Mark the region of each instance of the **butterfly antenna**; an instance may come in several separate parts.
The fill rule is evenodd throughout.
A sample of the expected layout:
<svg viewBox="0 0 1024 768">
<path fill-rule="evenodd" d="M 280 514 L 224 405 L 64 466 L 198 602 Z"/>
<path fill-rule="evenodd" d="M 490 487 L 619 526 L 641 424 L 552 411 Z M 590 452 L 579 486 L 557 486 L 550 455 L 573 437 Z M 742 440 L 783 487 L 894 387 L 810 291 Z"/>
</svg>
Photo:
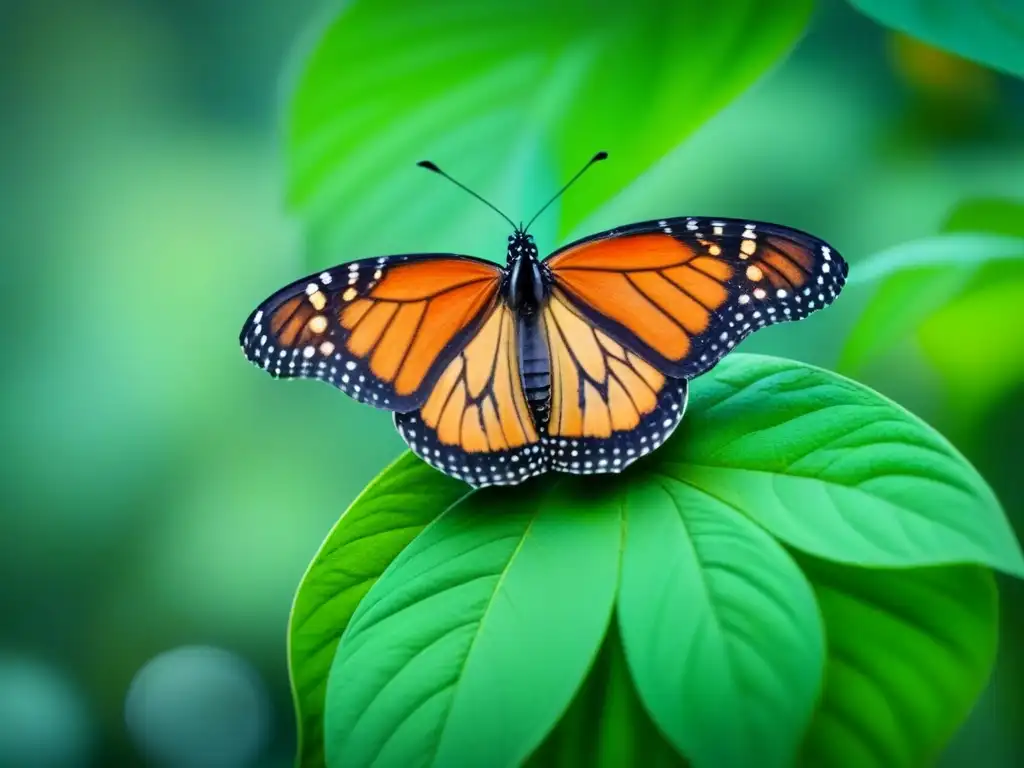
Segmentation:
<svg viewBox="0 0 1024 768">
<path fill-rule="evenodd" d="M 430 161 L 419 161 L 417 165 L 440 175 L 482 202 L 504 218 L 514 229 L 518 230 L 515 224 L 510 218 L 491 203 L 478 194 L 443 171 L 437 165 Z"/>
<path fill-rule="evenodd" d="M 527 231 L 534 221 L 578 179 L 586 171 L 595 163 L 604 160 L 608 157 L 608 152 L 602 151 L 596 154 L 545 204 L 541 208 L 527 224 L 523 231 Z"/>
</svg>

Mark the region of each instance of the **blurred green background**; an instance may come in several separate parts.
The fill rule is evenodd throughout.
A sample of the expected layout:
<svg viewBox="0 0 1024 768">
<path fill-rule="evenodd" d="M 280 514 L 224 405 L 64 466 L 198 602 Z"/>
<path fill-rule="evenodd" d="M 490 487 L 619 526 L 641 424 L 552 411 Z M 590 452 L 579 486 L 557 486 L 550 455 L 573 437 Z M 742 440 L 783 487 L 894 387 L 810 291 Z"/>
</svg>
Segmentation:
<svg viewBox="0 0 1024 768">
<path fill-rule="evenodd" d="M 5 0 L 0 3 L 0 181 L 3 304 L 0 430 L 4 443 L 0 535 L 0 767 L 164 764 L 290 766 L 295 735 L 285 665 L 285 625 L 294 589 L 321 539 L 358 491 L 403 448 L 387 417 L 311 382 L 284 386 L 250 368 L 238 350 L 237 333 L 250 308 L 279 286 L 309 271 L 303 232 L 286 211 L 281 110 L 303 41 L 324 11 L 315 0 Z M 1024 200 L 1024 84 L 888 32 L 839 0 L 823 0 L 797 50 L 590 220 L 587 229 L 663 215 L 719 215 L 771 220 L 809 230 L 835 244 L 853 265 L 880 249 L 937 232 L 958 203 L 977 197 Z M 1023 534 L 1024 379 L 974 403 L 906 339 L 895 356 L 865 368 L 858 377 L 915 411 L 954 441 L 996 489 L 1019 534 Z M 992 685 L 945 758 L 947 764 L 1024 765 L 1024 586 L 1003 580 L 1004 640 Z M 497 216 L 410 165 L 379 169 L 444 198 L 464 228 L 442 233 L 394 210 L 378 230 L 352 234 L 353 252 L 336 254 L 334 263 L 391 250 L 477 250 L 481 231 L 494 243 L 486 257 L 502 256 L 505 232 Z M 835 307 L 804 323 L 769 329 L 743 344 L 743 350 L 768 352 L 833 367 L 869 293 L 851 287 Z M 965 329 L 952 346 L 981 335 L 1019 353 L 1023 344 L 1019 321 Z M 481 145 L 447 169 L 465 180 L 502 162 Z M 524 218 L 493 178 L 480 193 Z M 1024 277 L 1019 269 L 1009 277 L 1024 300 Z M 958 372 L 984 381 L 987 368 Z"/>
</svg>

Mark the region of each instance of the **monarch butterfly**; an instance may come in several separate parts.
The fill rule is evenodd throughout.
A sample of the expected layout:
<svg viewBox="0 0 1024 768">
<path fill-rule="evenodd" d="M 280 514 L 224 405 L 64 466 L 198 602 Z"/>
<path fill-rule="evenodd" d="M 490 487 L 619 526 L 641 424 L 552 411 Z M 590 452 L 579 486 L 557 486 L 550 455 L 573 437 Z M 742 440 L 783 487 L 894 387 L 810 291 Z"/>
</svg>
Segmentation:
<svg viewBox="0 0 1024 768">
<path fill-rule="evenodd" d="M 505 267 L 471 256 L 441 253 L 396 255 L 354 261 L 302 278 L 274 293 L 251 313 L 239 337 L 246 357 L 276 378 L 320 378 L 361 402 L 393 412 L 395 426 L 412 451 L 442 472 L 476 487 L 515 484 L 548 471 L 582 474 L 618 472 L 661 445 L 679 424 L 687 403 L 688 381 L 710 369 L 752 331 L 774 323 L 797 320 L 831 303 L 842 289 L 849 268 L 839 253 L 819 238 L 785 226 L 733 219 L 685 217 L 646 221 L 595 234 L 564 246 L 541 260 L 528 226 L 592 164 L 608 156 L 602 151 L 591 160 L 523 227 L 427 160 L 419 164 L 443 176 L 493 208 L 511 224 Z"/>
</svg>

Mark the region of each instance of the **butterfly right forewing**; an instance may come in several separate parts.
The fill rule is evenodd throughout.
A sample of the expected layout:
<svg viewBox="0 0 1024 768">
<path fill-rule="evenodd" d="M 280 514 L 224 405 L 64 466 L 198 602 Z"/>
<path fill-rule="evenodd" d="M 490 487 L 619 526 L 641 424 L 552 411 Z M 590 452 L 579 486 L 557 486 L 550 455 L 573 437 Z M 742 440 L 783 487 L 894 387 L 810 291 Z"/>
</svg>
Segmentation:
<svg viewBox="0 0 1024 768">
<path fill-rule="evenodd" d="M 644 222 L 589 237 L 558 250 L 544 262 L 555 284 L 593 324 L 669 376 L 691 378 L 707 371 L 749 334 L 773 323 L 797 320 L 831 303 L 843 288 L 848 267 L 840 254 L 820 239 L 798 230 L 762 222 L 691 217 Z"/>
</svg>

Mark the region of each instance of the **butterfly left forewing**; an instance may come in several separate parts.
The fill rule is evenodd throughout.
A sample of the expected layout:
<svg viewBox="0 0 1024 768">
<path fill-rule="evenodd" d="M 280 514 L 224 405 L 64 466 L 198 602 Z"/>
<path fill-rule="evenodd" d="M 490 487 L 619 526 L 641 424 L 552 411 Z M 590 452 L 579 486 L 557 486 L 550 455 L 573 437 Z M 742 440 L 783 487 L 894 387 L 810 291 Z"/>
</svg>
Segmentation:
<svg viewBox="0 0 1024 768">
<path fill-rule="evenodd" d="M 445 254 L 419 254 L 354 261 L 302 279 L 273 294 L 250 315 L 239 338 L 248 359 L 277 378 L 315 378 L 332 384 L 359 401 L 390 410 L 406 410 L 422 405 L 444 366 L 479 327 L 496 294 L 502 272 L 496 265 L 468 257 Z"/>
<path fill-rule="evenodd" d="M 394 414 L 394 420 L 399 433 L 417 455 L 447 474 L 475 486 L 516 484 L 547 469 L 538 431 L 533 422 L 520 375 L 516 315 L 502 300 L 496 299 L 491 305 L 481 326 L 445 367 L 421 408 L 412 412 Z"/>
<path fill-rule="evenodd" d="M 775 323 L 800 319 L 832 302 L 842 289 L 847 272 L 846 262 L 827 243 L 800 231 L 771 224 L 729 219 L 681 218 L 646 222 L 588 237 L 555 252 L 544 262 L 556 286 L 572 299 L 582 315 L 622 345 L 640 355 L 667 376 L 691 378 L 705 372 L 754 330 Z"/>
</svg>

